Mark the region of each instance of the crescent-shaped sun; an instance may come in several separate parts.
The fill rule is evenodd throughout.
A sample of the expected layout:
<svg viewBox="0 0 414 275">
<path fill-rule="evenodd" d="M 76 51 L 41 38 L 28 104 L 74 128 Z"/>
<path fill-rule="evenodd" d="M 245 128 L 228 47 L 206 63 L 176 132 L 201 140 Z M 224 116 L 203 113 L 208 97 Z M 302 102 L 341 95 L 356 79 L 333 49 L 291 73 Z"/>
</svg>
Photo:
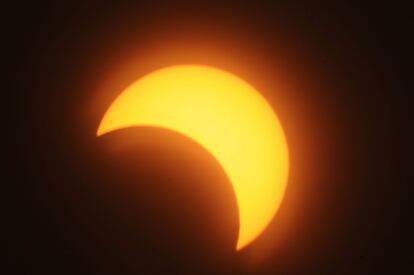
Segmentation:
<svg viewBox="0 0 414 275">
<path fill-rule="evenodd" d="M 184 134 L 198 143 L 211 153 L 226 172 L 233 186 L 238 205 L 239 215 L 239 233 L 236 250 L 240 250 L 257 238 L 264 230 L 273 218 L 279 207 L 284 194 L 288 175 L 288 149 L 284 133 L 279 120 L 266 100 L 248 83 L 232 74 L 216 68 L 199 65 L 179 65 L 159 69 L 139 79 L 123 91 L 113 102 L 103 117 L 97 131 L 97 136 L 122 128 L 137 126 L 149 126 L 165 128 Z"/>
</svg>

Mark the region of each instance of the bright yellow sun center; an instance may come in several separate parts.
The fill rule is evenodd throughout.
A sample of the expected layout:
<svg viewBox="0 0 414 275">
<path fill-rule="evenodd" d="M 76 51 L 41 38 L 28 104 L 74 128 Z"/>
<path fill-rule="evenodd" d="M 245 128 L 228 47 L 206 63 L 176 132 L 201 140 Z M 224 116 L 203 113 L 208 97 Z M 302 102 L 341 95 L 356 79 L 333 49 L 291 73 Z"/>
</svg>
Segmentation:
<svg viewBox="0 0 414 275">
<path fill-rule="evenodd" d="M 214 156 L 226 172 L 233 186 L 238 205 L 240 229 L 236 248 L 239 250 L 249 244 L 261 234 L 275 214 L 282 200 L 288 176 L 288 150 L 283 130 L 278 119 L 268 103 L 254 88 L 241 79 L 225 71 L 210 67 L 197 65 L 181 65 L 168 67 L 155 71 L 141 78 L 125 89 L 111 105 L 102 119 L 97 132 L 98 136 L 117 129 L 136 126 L 151 126 L 164 128 L 184 134 L 198 143 Z"/>
</svg>

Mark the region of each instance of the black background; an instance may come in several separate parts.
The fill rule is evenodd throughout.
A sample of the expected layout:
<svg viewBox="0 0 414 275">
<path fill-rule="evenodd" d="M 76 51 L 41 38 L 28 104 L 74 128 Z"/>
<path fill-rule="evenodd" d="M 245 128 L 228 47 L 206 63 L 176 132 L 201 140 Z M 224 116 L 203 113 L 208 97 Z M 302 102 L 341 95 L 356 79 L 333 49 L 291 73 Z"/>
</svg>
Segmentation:
<svg viewBox="0 0 414 275">
<path fill-rule="evenodd" d="M 3 127 L 5 131 L 6 171 L 2 226 L 5 230 L 6 268 L 12 267 L 6 274 L 351 274 L 401 274 L 412 268 L 411 233 L 408 229 L 410 206 L 405 198 L 408 194 L 408 137 L 402 131 L 409 125 L 409 100 L 406 82 L 409 72 L 409 8 L 396 5 L 336 3 L 240 4 L 139 2 L 129 5 L 115 2 L 62 1 L 54 3 L 19 3 L 4 9 L 3 66 L 6 78 Z M 286 132 L 291 156 L 291 173 L 285 198 L 280 210 L 269 228 L 257 241 L 238 254 L 232 251 L 238 235 L 237 205 L 229 182 L 221 168 L 207 152 L 183 136 L 159 129 L 141 128 L 122 130 L 97 139 L 95 133 L 99 121 L 108 105 L 121 89 L 140 76 L 162 66 L 182 63 L 200 63 L 220 67 L 240 75 L 264 92 L 279 116 Z M 101 93 L 108 77 L 118 73 L 132 59 L 133 74 L 121 78 L 107 94 Z M 278 90 L 272 75 L 282 75 L 290 88 Z"/>
</svg>

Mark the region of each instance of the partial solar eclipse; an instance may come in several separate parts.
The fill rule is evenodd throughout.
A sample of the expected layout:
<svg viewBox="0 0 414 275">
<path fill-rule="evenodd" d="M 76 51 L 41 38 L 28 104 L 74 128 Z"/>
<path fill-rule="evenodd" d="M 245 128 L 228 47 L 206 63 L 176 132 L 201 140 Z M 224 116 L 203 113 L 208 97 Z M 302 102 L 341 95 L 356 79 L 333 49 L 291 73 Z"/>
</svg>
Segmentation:
<svg viewBox="0 0 414 275">
<path fill-rule="evenodd" d="M 264 97 L 249 84 L 231 73 L 212 67 L 200 65 L 178 65 L 163 68 L 147 74 L 130 85 L 114 100 L 104 115 L 97 130 L 97 136 L 116 130 L 129 127 L 144 126 L 158 127 L 178 132 L 192 139 L 206 149 L 218 162 L 223 168 L 233 186 L 238 206 L 240 227 L 236 250 L 240 250 L 256 239 L 265 229 L 273 218 L 282 200 L 287 182 L 289 165 L 288 148 L 282 127 L 276 115 Z"/>
</svg>

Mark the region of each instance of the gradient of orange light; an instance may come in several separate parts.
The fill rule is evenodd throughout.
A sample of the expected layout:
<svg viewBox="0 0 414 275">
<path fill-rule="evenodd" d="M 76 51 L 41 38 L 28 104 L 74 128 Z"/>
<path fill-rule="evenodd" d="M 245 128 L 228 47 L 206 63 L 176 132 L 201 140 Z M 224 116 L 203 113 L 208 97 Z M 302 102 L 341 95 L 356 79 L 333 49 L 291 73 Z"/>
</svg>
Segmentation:
<svg viewBox="0 0 414 275">
<path fill-rule="evenodd" d="M 280 205 L 286 187 L 289 161 L 287 145 L 281 124 L 268 103 L 252 86 L 234 75 L 219 69 L 198 65 L 181 65 L 167 67 L 153 72 L 139 79 L 122 92 L 113 102 L 105 114 L 98 128 L 97 136 L 122 128 L 138 126 L 147 126 L 160 127 L 179 132 L 196 141 L 214 156 L 226 172 L 233 186 L 238 203 L 240 228 L 236 250 L 240 250 L 257 238 L 271 221 Z"/>
</svg>

